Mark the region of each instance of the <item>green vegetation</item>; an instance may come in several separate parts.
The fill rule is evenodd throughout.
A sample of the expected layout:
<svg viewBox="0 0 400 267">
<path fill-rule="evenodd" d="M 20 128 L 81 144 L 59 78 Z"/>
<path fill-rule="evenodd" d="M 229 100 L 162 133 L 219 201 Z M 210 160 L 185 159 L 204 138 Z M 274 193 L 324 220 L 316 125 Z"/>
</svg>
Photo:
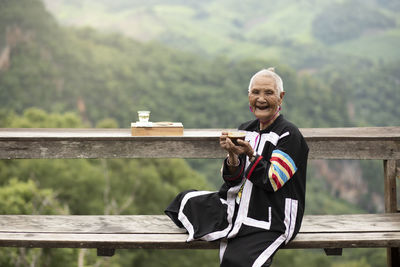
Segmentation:
<svg viewBox="0 0 400 267">
<path fill-rule="evenodd" d="M 367 56 L 376 62 L 383 58 L 387 63 L 400 60 L 399 49 L 391 49 L 391 56 L 387 56 L 388 39 L 379 38 L 388 35 L 395 29 L 399 30 L 399 5 L 397 0 L 373 0 L 369 1 L 351 0 L 304 0 L 298 1 L 288 0 L 274 1 L 270 0 L 260 1 L 249 0 L 245 2 L 236 0 L 201 1 L 203 2 L 177 0 L 161 1 L 102 1 L 82 0 L 78 6 L 67 0 L 44 0 L 60 21 L 69 25 L 89 26 L 121 32 L 138 40 L 157 40 L 178 49 L 214 56 L 224 54 L 236 58 L 256 57 L 262 59 L 276 59 L 301 69 L 319 68 L 311 64 L 316 55 L 321 60 L 329 54 L 333 57 L 335 64 L 347 64 L 347 57 L 356 56 L 360 58 Z M 357 49 L 333 49 L 334 41 L 338 45 L 348 43 L 348 37 L 358 44 Z M 370 48 L 370 42 L 356 42 L 368 38 L 375 40 L 374 49 Z M 307 45 L 307 49 L 300 49 L 302 45 Z M 361 50 L 369 53 L 360 55 Z M 325 62 L 327 66 L 332 62 Z"/>
<path fill-rule="evenodd" d="M 0 214 L 142 214 L 162 214 L 166 206 L 173 198 L 178 193 L 189 188 L 206 189 L 211 189 L 204 177 L 191 169 L 183 159 L 160 159 L 156 160 L 138 159 L 134 160 L 122 159 L 107 160 L 103 159 L 97 160 L 76 159 L 72 160 L 0 160 Z M 83 253 L 87 265 L 93 264 L 97 261 L 104 262 L 102 266 L 126 266 L 127 264 L 135 266 L 167 266 L 159 264 L 158 259 L 165 261 L 165 264 L 172 261 L 179 252 L 171 253 L 142 250 L 128 253 L 122 251 L 120 256 L 107 260 L 95 257 L 95 250 L 40 250 L 0 248 L 1 266 L 14 266 L 15 261 L 22 260 L 30 263 L 35 262 L 36 266 L 73 266 L 73 262 L 77 261 L 79 254 Z M 39 109 L 34 108 L 26 110 L 22 116 L 7 112 L 1 112 L 0 127 L 77 127 L 83 127 L 82 121 L 74 114 L 49 114 Z M 190 252 L 183 253 L 180 259 L 189 263 L 181 266 L 192 266 L 189 262 L 201 267 L 204 258 L 210 258 L 212 262 L 217 258 L 216 251 Z M 153 262 L 147 259 L 154 257 Z"/>
<path fill-rule="evenodd" d="M 347 1 L 342 3 L 336 3 L 328 7 L 315 17 L 312 26 L 313 35 L 318 39 L 327 44 L 330 44 L 340 42 L 351 39 L 355 39 L 359 37 L 367 31 L 384 31 L 384 30 L 396 27 L 396 21 L 373 8 L 362 4 L 360 1 Z"/>
<path fill-rule="evenodd" d="M 40 0 L 0 1 L 0 127 L 127 127 L 137 118 L 136 110 L 151 109 L 151 121 L 181 121 L 186 128 L 232 128 L 253 117 L 248 110 L 247 93 L 248 81 L 253 72 L 272 65 L 283 78 L 286 94 L 282 113 L 300 127 L 389 126 L 400 125 L 399 97 L 400 55 L 396 45 L 400 41 L 396 15 L 397 1 L 381 0 L 363 2 L 345 1 L 288 1 L 202 1 L 133 1 L 129 0 L 109 1 L 47 1 L 63 20 L 76 25 L 75 17 L 83 23 L 111 28 L 109 21 L 121 31 L 142 40 L 154 40 L 144 43 L 116 33 L 103 33 L 93 29 L 60 26 L 46 10 Z M 0 160 L 0 213 L 52 214 L 160 214 L 171 199 L 179 192 L 190 188 L 215 190 L 221 183 L 219 176 L 220 160 L 147 159 L 95 160 Z M 98 258 L 92 250 L 56 249 L 46 250 L 1 248 L 0 253 L 0 266 L 13 266 L 17 263 L 40 266 L 71 266 L 81 258 L 86 266 L 218 266 L 218 251 L 170 251 L 150 250 L 120 251 L 110 259 Z M 380 210 L 371 200 L 371 195 L 382 197 L 382 164 L 378 162 L 356 162 L 352 165 L 361 172 L 369 192 L 360 194 L 353 205 L 337 198 L 328 181 L 322 177 L 317 163 L 310 164 L 306 213 L 311 214 L 359 213 Z M 327 257 L 320 251 L 283 250 L 278 253 L 274 263 L 278 266 L 385 266 L 385 250 L 351 250 L 340 258 Z M 348 9 L 355 4 L 371 16 L 354 19 Z M 339 26 L 341 35 L 336 35 L 332 22 L 342 18 L 351 21 L 352 27 Z M 329 162 L 328 167 L 334 170 L 341 169 L 343 162 Z M 93 12 L 89 15 L 81 13 L 88 5 Z M 338 14 L 328 13 L 330 9 L 338 10 Z M 329 29 L 331 34 L 326 36 L 324 30 Z M 370 46 L 364 44 L 367 39 Z"/>
</svg>

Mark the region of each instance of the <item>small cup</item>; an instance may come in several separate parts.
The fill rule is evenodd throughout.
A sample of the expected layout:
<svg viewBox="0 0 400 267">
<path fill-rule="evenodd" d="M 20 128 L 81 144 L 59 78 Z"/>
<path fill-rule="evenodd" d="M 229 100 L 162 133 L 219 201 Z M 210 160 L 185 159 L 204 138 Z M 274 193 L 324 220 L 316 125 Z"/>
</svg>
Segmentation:
<svg viewBox="0 0 400 267">
<path fill-rule="evenodd" d="M 246 134 L 247 133 L 240 131 L 237 131 L 233 132 L 228 132 L 228 137 L 235 145 L 239 145 L 237 141 L 239 139 L 243 140 L 244 142 Z"/>
<path fill-rule="evenodd" d="M 150 111 L 138 111 L 138 114 L 139 122 L 148 122 L 149 120 L 150 115 Z"/>
</svg>

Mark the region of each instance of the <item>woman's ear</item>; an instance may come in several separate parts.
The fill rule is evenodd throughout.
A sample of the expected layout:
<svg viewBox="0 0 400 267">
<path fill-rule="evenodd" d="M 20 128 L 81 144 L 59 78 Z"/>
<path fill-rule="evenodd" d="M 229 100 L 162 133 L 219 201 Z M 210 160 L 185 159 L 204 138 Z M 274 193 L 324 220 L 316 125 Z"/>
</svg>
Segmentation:
<svg viewBox="0 0 400 267">
<path fill-rule="evenodd" d="M 282 104 L 283 99 L 285 95 L 285 91 L 282 91 L 280 94 L 280 104 Z"/>
</svg>

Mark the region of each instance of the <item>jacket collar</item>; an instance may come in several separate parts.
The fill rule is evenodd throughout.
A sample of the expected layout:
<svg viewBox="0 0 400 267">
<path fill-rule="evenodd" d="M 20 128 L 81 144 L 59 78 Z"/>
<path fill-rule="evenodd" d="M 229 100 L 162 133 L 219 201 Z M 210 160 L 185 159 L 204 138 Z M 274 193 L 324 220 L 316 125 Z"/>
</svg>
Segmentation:
<svg viewBox="0 0 400 267">
<path fill-rule="evenodd" d="M 260 131 L 260 124 L 259 119 L 256 119 L 247 123 L 243 129 L 243 130 L 250 131 L 255 131 L 259 133 L 265 133 L 269 132 L 279 123 L 285 119 L 281 113 L 274 121 L 273 123 L 263 130 Z"/>
</svg>

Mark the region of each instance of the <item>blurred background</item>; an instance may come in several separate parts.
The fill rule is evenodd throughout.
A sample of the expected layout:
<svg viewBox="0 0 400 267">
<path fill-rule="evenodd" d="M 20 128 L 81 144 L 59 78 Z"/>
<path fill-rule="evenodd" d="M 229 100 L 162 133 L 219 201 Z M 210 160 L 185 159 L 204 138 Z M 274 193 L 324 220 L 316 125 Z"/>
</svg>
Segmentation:
<svg viewBox="0 0 400 267">
<path fill-rule="evenodd" d="M 261 68 L 274 67 L 283 80 L 286 93 L 282 114 L 300 128 L 325 127 L 400 126 L 400 0 L 287 0 L 275 1 L 203 0 L 0 0 L 0 127 L 71 127 L 130 128 L 130 123 L 137 120 L 137 110 L 151 110 L 150 121 L 179 121 L 187 128 L 236 128 L 239 124 L 253 118 L 248 108 L 247 89 L 250 77 Z M 166 206 L 178 192 L 191 188 L 217 190 L 221 183 L 219 172 L 221 160 L 175 159 L 129 159 L 97 160 L 0 160 L 0 214 L 161 214 Z M 309 163 L 306 214 L 331 214 L 383 212 L 383 167 L 381 161 L 334 161 L 314 160 Z M 0 266 L 218 266 L 218 251 L 120 250 L 111 258 L 96 257 L 96 250 L 56 249 L 52 250 L 0 248 Z M 327 257 L 322 250 L 281 250 L 275 257 L 274 266 L 378 267 L 386 265 L 386 249 L 345 249 L 342 257 Z"/>
</svg>

